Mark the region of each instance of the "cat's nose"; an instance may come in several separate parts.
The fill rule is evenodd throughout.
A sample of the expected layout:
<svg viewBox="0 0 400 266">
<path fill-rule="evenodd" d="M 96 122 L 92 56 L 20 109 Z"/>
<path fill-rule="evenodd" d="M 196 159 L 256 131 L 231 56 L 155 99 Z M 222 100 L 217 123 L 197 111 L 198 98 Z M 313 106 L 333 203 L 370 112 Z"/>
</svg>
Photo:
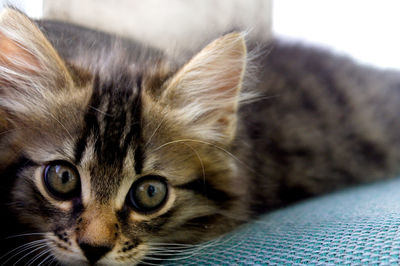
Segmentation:
<svg viewBox="0 0 400 266">
<path fill-rule="evenodd" d="M 92 265 L 95 263 L 107 253 L 111 250 L 111 247 L 109 246 L 96 246 L 88 244 L 83 242 L 84 243 L 79 243 L 79 245 L 83 252 L 86 257 L 91 265 Z"/>
</svg>

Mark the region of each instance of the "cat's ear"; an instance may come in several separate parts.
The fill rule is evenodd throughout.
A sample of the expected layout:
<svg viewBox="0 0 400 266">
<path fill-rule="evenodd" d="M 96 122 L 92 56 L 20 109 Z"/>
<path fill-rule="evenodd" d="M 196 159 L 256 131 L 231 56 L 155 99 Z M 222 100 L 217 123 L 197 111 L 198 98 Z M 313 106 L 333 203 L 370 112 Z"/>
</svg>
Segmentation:
<svg viewBox="0 0 400 266">
<path fill-rule="evenodd" d="M 10 90 L 17 90 L 21 93 L 28 94 L 44 93 L 41 90 L 44 86 L 53 90 L 59 89 L 63 87 L 68 87 L 72 80 L 64 63 L 50 43 L 36 25 L 28 18 L 23 14 L 16 10 L 12 9 L 4 9 L 0 15 L 0 95 Z"/>
<path fill-rule="evenodd" d="M 64 63 L 50 43 L 36 25 L 28 18 L 23 14 L 16 10 L 12 9 L 4 9 L 0 14 L 0 113 L 3 117 L 0 120 L 0 130 L 5 124 L 5 120 L 13 119 L 17 117 L 34 113 L 39 113 L 49 107 L 49 105 L 57 101 L 60 97 L 60 93 L 65 91 L 68 88 L 72 88 L 73 81 Z M 13 114 L 12 118 L 6 114 Z"/>
<path fill-rule="evenodd" d="M 204 138 L 209 138 L 221 142 L 229 143 L 233 139 L 236 129 L 237 112 L 240 92 L 243 77 L 246 65 L 246 47 L 243 34 L 239 33 L 230 33 L 214 41 L 207 46 L 196 55 L 173 76 L 168 83 L 167 87 L 162 96 L 164 101 L 175 113 L 178 120 L 183 122 L 186 129 L 190 130 Z"/>
</svg>

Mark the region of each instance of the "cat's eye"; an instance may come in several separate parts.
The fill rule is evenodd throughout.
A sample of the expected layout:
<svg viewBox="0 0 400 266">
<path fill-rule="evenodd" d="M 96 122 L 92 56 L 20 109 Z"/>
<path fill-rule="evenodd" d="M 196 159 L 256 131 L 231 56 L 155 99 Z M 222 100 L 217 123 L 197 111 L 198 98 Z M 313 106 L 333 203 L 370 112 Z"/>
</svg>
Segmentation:
<svg viewBox="0 0 400 266">
<path fill-rule="evenodd" d="M 70 164 L 66 162 L 60 161 L 56 161 L 48 164 L 45 168 L 43 177 L 44 183 L 48 192 L 58 200 L 70 200 L 80 195 L 80 180 L 78 172 L 75 167 Z"/>
<path fill-rule="evenodd" d="M 156 176 L 145 176 L 136 181 L 132 186 L 128 194 L 128 198 L 127 199 L 130 204 L 136 211 L 144 213 L 150 213 L 155 211 L 162 207 L 166 201 L 168 194 L 168 187 L 164 179 L 160 177 Z"/>
</svg>

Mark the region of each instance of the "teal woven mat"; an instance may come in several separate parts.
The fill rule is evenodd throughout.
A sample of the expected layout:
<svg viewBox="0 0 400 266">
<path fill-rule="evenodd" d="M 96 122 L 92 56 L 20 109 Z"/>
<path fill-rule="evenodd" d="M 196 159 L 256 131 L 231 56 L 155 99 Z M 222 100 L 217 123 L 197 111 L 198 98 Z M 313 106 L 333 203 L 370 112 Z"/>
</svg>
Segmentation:
<svg viewBox="0 0 400 266">
<path fill-rule="evenodd" d="M 195 250 L 194 254 L 184 253 L 164 265 L 274 265 L 278 264 L 295 265 L 332 265 L 336 264 L 355 265 L 389 265 L 399 265 L 400 261 L 400 178 L 384 182 L 372 184 L 335 193 L 303 202 L 293 206 L 273 212 L 250 224 L 244 226 L 238 230 L 217 240 L 206 244 Z"/>
</svg>

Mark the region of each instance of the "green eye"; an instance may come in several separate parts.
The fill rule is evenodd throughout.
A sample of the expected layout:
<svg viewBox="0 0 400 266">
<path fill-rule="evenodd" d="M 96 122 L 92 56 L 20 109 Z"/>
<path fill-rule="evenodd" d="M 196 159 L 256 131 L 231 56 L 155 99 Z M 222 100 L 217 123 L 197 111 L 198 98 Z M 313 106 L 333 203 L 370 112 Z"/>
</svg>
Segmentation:
<svg viewBox="0 0 400 266">
<path fill-rule="evenodd" d="M 161 207 L 166 201 L 168 193 L 168 187 L 166 183 L 163 178 L 156 176 L 146 176 L 136 181 L 132 186 L 128 194 L 128 199 L 131 206 L 136 210 L 143 213 L 147 213 L 155 211 Z"/>
<path fill-rule="evenodd" d="M 57 199 L 60 200 L 70 200 L 80 195 L 80 178 L 78 172 L 75 167 L 68 163 L 63 161 L 55 161 L 47 165 L 44 171 L 44 183 L 49 193 Z"/>
</svg>

